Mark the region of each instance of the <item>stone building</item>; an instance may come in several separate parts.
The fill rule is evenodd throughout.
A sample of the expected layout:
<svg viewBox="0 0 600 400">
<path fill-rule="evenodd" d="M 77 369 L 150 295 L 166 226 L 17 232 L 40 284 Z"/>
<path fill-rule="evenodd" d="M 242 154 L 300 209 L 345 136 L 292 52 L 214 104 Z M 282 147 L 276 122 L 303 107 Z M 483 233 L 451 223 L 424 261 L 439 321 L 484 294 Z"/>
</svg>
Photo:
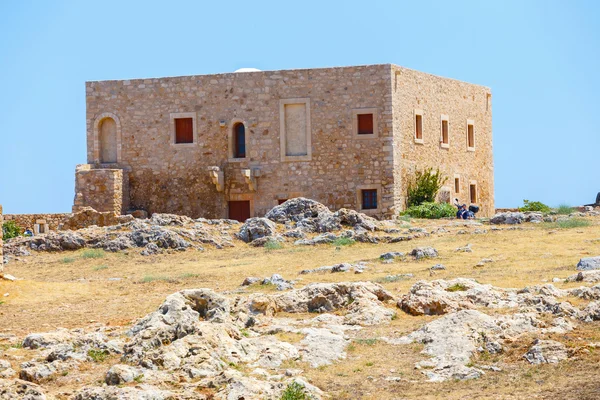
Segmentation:
<svg viewBox="0 0 600 400">
<path fill-rule="evenodd" d="M 333 209 L 350 208 L 379 217 L 392 216 L 405 208 L 407 183 L 418 169 L 438 166 L 448 179 L 439 197 L 445 201 L 458 197 L 461 202 L 480 204 L 482 216 L 494 213 L 491 92 L 489 88 L 431 75 L 389 64 L 364 66 L 274 71 L 258 71 L 178 77 L 92 82 L 86 82 L 87 130 L 87 164 L 77 167 L 74 212 L 86 206 L 119 214 L 138 209 L 189 215 L 195 217 L 244 219 L 250 216 L 259 216 L 286 199 L 301 196 L 314 199 Z"/>
</svg>

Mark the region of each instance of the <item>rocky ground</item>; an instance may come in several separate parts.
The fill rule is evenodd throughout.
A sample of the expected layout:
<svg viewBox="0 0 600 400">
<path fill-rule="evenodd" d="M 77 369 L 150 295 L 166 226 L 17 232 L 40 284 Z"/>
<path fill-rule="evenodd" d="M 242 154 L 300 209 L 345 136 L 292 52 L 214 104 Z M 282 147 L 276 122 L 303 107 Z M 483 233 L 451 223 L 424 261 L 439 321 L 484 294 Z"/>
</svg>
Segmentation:
<svg viewBox="0 0 600 400">
<path fill-rule="evenodd" d="M 295 199 L 243 224 L 228 220 L 203 220 L 162 214 L 101 228 L 95 227 L 11 240 L 6 243 L 4 279 L 0 283 L 0 399 L 258 399 L 551 398 L 594 399 L 600 392 L 597 376 L 600 362 L 600 222 L 596 211 L 560 216 L 513 213 L 498 215 L 489 221 L 420 221 L 410 220 L 378 221 L 348 209 L 335 212 L 307 199 Z M 588 221 L 568 227 L 559 223 L 567 220 Z"/>
</svg>

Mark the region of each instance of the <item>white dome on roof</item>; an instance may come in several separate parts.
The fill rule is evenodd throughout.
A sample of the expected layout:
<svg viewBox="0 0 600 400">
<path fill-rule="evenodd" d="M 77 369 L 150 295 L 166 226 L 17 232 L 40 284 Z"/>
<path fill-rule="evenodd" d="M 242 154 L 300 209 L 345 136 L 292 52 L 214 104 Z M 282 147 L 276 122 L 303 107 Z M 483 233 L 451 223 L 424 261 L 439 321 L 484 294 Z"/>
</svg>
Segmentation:
<svg viewBox="0 0 600 400">
<path fill-rule="evenodd" d="M 262 71 L 256 68 L 241 68 L 234 71 L 235 73 L 242 72 L 260 72 Z"/>
</svg>

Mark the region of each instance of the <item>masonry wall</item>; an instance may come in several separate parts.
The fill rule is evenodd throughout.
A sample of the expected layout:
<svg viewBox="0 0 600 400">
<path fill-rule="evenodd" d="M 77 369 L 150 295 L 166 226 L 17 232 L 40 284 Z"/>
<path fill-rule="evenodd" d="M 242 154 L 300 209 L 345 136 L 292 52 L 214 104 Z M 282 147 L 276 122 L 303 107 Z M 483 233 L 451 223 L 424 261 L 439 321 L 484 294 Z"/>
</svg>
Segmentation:
<svg viewBox="0 0 600 400">
<path fill-rule="evenodd" d="M 394 197 L 397 209 L 403 209 L 406 201 L 407 182 L 414 176 L 414 172 L 430 166 L 441 170 L 448 179 L 446 187 L 450 192 L 450 199 L 457 197 L 461 203 L 469 203 L 469 182 L 477 182 L 478 204 L 481 208 L 480 216 L 490 216 L 494 214 L 493 162 L 491 92 L 489 88 L 440 77 L 392 65 L 392 79 L 394 142 L 395 182 Z M 449 147 L 444 149 L 441 145 L 441 117 L 444 113 L 449 118 Z M 416 143 L 415 138 L 415 110 L 421 110 L 423 114 L 423 143 Z M 475 132 L 475 150 L 470 152 L 467 148 L 467 120 L 473 120 Z M 460 193 L 454 193 L 454 179 L 456 175 L 460 180 Z"/>
<path fill-rule="evenodd" d="M 2 227 L 3 223 L 3 212 L 2 205 L 0 205 L 0 272 L 2 272 L 4 268 L 3 257 L 3 231 Z"/>
<path fill-rule="evenodd" d="M 60 229 L 63 223 L 72 214 L 66 213 L 57 213 L 53 214 L 8 214 L 4 215 L 4 221 L 14 221 L 21 229 L 23 233 L 25 229 L 30 228 L 33 232 L 34 225 L 42 221 L 46 223 L 51 231 L 55 231 Z"/>
<path fill-rule="evenodd" d="M 123 173 L 122 169 L 93 169 L 91 165 L 79 165 L 76 170 L 75 187 L 76 194 L 73 209 L 74 213 L 80 211 L 85 207 L 91 207 L 97 211 L 102 212 L 112 212 L 117 215 L 122 214 L 127 206 L 127 196 L 124 196 Z"/>
<path fill-rule="evenodd" d="M 141 208 L 151 212 L 165 212 L 213 218 L 227 217 L 227 200 L 250 200 L 254 215 L 262 215 L 282 199 L 303 196 L 322 202 L 332 209 L 358 208 L 358 188 L 378 188 L 381 209 L 369 212 L 380 215 L 392 213 L 394 203 L 393 147 L 391 78 L 389 65 L 370 66 L 266 72 L 234 73 L 170 78 L 93 82 L 86 83 L 88 162 L 96 167 L 103 167 L 100 162 L 99 136 L 102 130 L 101 120 L 108 117 L 116 120 L 117 144 L 117 163 L 108 167 L 122 169 L 129 180 L 129 200 L 132 208 Z M 312 152 L 311 161 L 283 161 L 281 155 L 280 130 L 280 103 L 282 99 L 309 99 Z M 194 114 L 197 139 L 193 145 L 172 144 L 172 113 L 190 113 Z M 376 110 L 378 133 L 376 138 L 362 139 L 353 134 L 354 109 L 371 108 Z M 230 133 L 236 121 L 244 122 L 246 128 L 247 158 L 243 160 L 232 160 L 229 153 Z M 224 173 L 224 190 L 219 192 L 205 169 L 210 166 L 218 166 Z M 243 168 L 260 168 L 256 191 L 250 190 L 242 175 Z M 82 193 L 88 182 L 77 182 L 78 193 Z M 92 200 L 93 196 L 83 194 L 83 198 Z"/>
</svg>

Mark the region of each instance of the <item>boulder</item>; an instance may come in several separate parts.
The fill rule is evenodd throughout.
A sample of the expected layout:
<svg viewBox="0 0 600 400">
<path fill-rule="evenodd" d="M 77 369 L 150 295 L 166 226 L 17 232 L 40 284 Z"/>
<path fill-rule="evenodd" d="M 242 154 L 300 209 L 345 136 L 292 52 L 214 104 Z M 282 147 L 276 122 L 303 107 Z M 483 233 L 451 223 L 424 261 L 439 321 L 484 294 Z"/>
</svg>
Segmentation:
<svg viewBox="0 0 600 400">
<path fill-rule="evenodd" d="M 250 218 L 244 223 L 240 229 L 239 233 L 237 234 L 238 238 L 242 240 L 247 243 L 249 243 L 257 239 L 273 236 L 276 232 L 276 227 L 274 223 L 270 220 L 266 218 Z"/>
<path fill-rule="evenodd" d="M 438 254 L 437 250 L 431 247 L 419 247 L 421 248 L 416 248 L 412 250 L 409 254 L 409 255 L 413 256 L 416 260 L 427 258 L 434 258 L 438 256 Z"/>
<path fill-rule="evenodd" d="M 126 365 L 120 364 L 116 364 L 111 367 L 107 372 L 105 376 L 105 380 L 106 384 L 113 386 L 121 385 L 127 383 L 134 381 L 138 377 L 142 376 L 143 374 L 139 369 Z"/>
<path fill-rule="evenodd" d="M 265 295 L 259 294 L 250 297 L 247 305 L 248 311 L 252 314 L 260 314 L 273 315 L 279 312 L 299 313 L 314 312 L 323 313 L 343 309 L 347 311 L 343 321 L 350 325 L 372 325 L 390 321 L 395 313 L 384 305 L 384 301 L 393 300 L 393 296 L 385 290 L 380 285 L 369 282 L 343 282 L 339 283 L 316 283 L 310 284 L 301 289 L 292 290 L 280 295 Z"/>
<path fill-rule="evenodd" d="M 221 323 L 229 319 L 230 304 L 227 298 L 208 289 L 187 289 L 168 296 L 159 309 L 139 320 L 130 330 L 128 334 L 132 339 L 124 348 L 125 353 L 130 359 L 137 360 L 141 359 L 144 353 L 150 349 L 155 348 L 200 331 L 200 322 L 201 318 L 208 321 Z"/>
<path fill-rule="evenodd" d="M 393 260 L 399 258 L 404 258 L 405 254 L 401 252 L 388 252 L 380 255 L 379 258 L 382 260 Z"/>
<path fill-rule="evenodd" d="M 268 219 L 275 222 L 284 224 L 287 222 L 298 222 L 304 219 L 311 218 L 316 218 L 330 216 L 332 213 L 326 206 L 316 201 L 306 198 L 301 197 L 288 200 L 282 204 L 275 207 L 268 212 L 265 216 Z"/>
<path fill-rule="evenodd" d="M 598 270 L 600 269 L 600 256 L 597 256 L 593 257 L 588 257 L 580 259 L 579 263 L 577 265 L 577 270 L 581 271 Z"/>
</svg>

